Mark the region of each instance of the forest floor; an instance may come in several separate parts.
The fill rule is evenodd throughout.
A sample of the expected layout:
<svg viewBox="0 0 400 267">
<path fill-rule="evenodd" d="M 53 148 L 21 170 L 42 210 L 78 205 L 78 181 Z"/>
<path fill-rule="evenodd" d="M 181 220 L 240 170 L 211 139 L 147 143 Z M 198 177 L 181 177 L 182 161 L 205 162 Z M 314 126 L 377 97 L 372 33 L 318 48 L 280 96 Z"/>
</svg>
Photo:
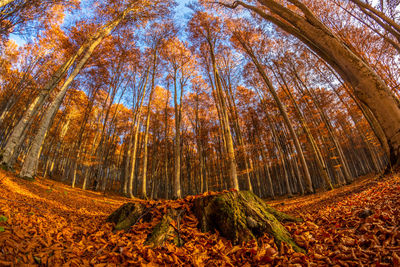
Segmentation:
<svg viewBox="0 0 400 267">
<path fill-rule="evenodd" d="M 42 179 L 31 182 L 20 179 L 5 171 L 0 171 L 0 266 L 40 265 L 53 266 L 63 265 L 70 266 L 118 266 L 122 265 L 139 266 L 177 265 L 210 266 L 266 266 L 270 265 L 317 266 L 335 265 L 346 266 L 400 266 L 400 175 L 391 175 L 380 179 L 372 176 L 361 178 L 352 184 L 332 191 L 319 193 L 314 195 L 272 201 L 268 203 L 278 209 L 303 218 L 303 223 L 285 223 L 286 227 L 298 243 L 309 251 L 306 255 L 296 252 L 284 245 L 277 247 L 269 236 L 265 235 L 258 242 L 254 241 L 235 246 L 217 233 L 202 233 L 196 228 L 197 222 L 194 216 L 190 212 L 190 206 L 195 196 L 176 201 L 149 201 L 135 200 L 114 196 L 105 196 L 100 193 L 75 189 L 58 182 Z M 151 248 L 143 245 L 148 234 L 167 208 L 180 208 L 187 209 L 180 227 L 181 238 L 186 242 L 182 247 L 177 247 L 166 242 L 163 247 Z M 112 232 L 112 225 L 105 222 L 106 217 L 127 201 L 140 201 L 153 207 L 153 221 L 148 223 L 139 221 L 127 232 Z"/>
</svg>

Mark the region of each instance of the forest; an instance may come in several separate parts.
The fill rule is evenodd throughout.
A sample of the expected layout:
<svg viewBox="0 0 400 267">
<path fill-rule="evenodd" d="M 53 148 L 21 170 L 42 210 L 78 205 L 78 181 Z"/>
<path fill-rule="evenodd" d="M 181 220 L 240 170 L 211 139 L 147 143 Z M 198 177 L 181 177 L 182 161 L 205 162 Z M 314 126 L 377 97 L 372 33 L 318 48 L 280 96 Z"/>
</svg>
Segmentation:
<svg viewBox="0 0 400 267">
<path fill-rule="evenodd" d="M 305 266 L 400 266 L 400 0 L 76 0 L 0 0 L 0 266 Z"/>
</svg>

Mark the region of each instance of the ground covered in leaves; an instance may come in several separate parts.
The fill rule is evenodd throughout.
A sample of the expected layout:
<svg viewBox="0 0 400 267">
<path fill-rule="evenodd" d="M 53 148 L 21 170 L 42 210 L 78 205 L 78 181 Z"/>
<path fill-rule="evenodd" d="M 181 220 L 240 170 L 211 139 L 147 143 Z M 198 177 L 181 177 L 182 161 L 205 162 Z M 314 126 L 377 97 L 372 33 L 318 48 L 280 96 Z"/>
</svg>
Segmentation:
<svg viewBox="0 0 400 267">
<path fill-rule="evenodd" d="M 384 266 L 400 266 L 400 178 L 398 174 L 379 179 L 375 177 L 366 177 L 350 185 L 336 190 L 303 197 L 268 202 L 279 210 L 304 218 L 304 223 L 286 223 L 285 225 L 296 241 L 308 251 L 306 255 L 295 252 L 287 246 L 276 247 L 273 239 L 266 235 L 257 242 L 253 241 L 235 247 L 217 233 L 201 233 L 196 227 L 198 222 L 190 211 L 193 200 L 196 196 L 177 201 L 145 201 L 153 218 L 148 224 L 140 221 L 127 232 L 113 232 L 111 224 L 105 223 L 106 217 L 126 201 L 141 201 L 75 189 L 54 181 L 39 179 L 34 182 L 29 182 L 15 177 L 11 174 L 0 170 L 0 266 L 9 266 L 26 264 L 33 265 L 99 266 L 142 265 L 245 266 L 279 265 L 318 266 L 330 265 L 353 266 L 371 265 Z M 154 248 L 143 245 L 152 227 L 160 221 L 161 217 L 170 208 L 184 210 L 181 223 L 176 225 L 184 242 L 183 246 L 177 247 L 167 242 L 162 247 Z"/>
</svg>

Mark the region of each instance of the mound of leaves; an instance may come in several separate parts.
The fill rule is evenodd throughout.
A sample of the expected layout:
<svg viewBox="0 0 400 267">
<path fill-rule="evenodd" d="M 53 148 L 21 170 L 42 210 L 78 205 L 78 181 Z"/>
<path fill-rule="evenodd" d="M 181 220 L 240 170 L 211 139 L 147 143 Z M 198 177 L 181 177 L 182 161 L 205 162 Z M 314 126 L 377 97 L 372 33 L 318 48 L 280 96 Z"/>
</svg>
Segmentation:
<svg viewBox="0 0 400 267">
<path fill-rule="evenodd" d="M 305 222 L 284 224 L 299 245 L 307 249 L 307 254 L 298 253 L 284 243 L 278 248 L 272 237 L 265 235 L 257 241 L 251 241 L 234 246 L 231 242 L 223 238 L 217 233 L 202 233 L 198 228 L 198 221 L 191 211 L 193 200 L 202 196 L 217 193 L 207 193 L 200 196 L 192 196 L 176 201 L 153 201 L 131 200 L 136 203 L 143 203 L 149 210 L 153 219 L 146 223 L 142 218 L 127 231 L 113 231 L 113 224 L 106 222 L 106 217 L 128 200 L 121 197 L 105 197 L 100 194 L 70 188 L 62 184 L 47 180 L 39 179 L 33 183 L 16 178 L 2 170 L 0 174 L 0 266 L 9 266 L 21 264 L 83 266 L 159 265 L 232 266 L 254 265 L 259 266 L 296 264 L 305 266 L 344 265 L 357 266 L 374 264 L 384 266 L 399 266 L 400 244 L 399 217 L 400 203 L 400 177 L 391 176 L 379 181 L 371 178 L 347 187 L 323 194 L 271 203 L 278 209 L 303 218 Z M 170 209 L 181 210 L 179 219 L 174 217 L 169 223 L 179 231 L 183 245 L 179 246 L 173 244 L 173 240 L 165 240 L 162 246 L 156 247 L 145 245 L 146 239 L 155 225 L 159 223 L 163 215 Z"/>
</svg>

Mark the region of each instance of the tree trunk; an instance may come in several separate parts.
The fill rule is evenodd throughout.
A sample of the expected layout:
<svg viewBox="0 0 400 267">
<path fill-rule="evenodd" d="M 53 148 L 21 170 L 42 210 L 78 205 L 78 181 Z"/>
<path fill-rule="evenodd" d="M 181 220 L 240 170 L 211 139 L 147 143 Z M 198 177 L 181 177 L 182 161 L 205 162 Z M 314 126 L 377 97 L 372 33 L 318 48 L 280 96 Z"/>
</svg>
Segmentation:
<svg viewBox="0 0 400 267">
<path fill-rule="evenodd" d="M 261 236 L 266 232 L 274 237 L 275 241 L 278 245 L 282 242 L 286 243 L 292 246 L 295 251 L 304 252 L 294 241 L 284 226 L 279 222 L 286 221 L 302 221 L 280 212 L 272 208 L 251 192 L 247 191 L 237 192 L 233 192 L 200 198 L 194 200 L 193 211 L 199 222 L 199 226 L 202 231 L 208 231 L 217 230 L 223 236 L 230 240 L 235 244 L 238 244 L 255 239 Z"/>
<path fill-rule="evenodd" d="M 311 177 L 308 168 L 304 155 L 303 150 L 298 139 L 297 135 L 289 118 L 287 112 L 278 95 L 275 89 L 267 75 L 263 67 L 252 50 L 246 42 L 240 35 L 236 33 L 235 37 L 240 43 L 254 64 L 258 71 L 266 86 L 268 87 L 269 91 L 273 97 L 289 131 L 293 140 L 303 168 L 303 172 L 304 176 L 303 177 L 306 187 L 306 193 L 311 193 L 314 191 L 312 185 Z"/>
<path fill-rule="evenodd" d="M 148 103 L 148 108 L 147 112 L 145 130 L 144 143 L 143 164 L 143 169 L 142 186 L 141 191 L 140 193 L 142 198 L 146 199 L 147 197 L 147 173 L 148 151 L 148 140 L 150 123 L 151 109 L 152 100 L 155 88 L 155 80 L 157 61 L 157 48 L 154 49 L 153 62 L 153 71 L 151 81 L 151 86 L 149 98 Z"/>
<path fill-rule="evenodd" d="M 131 226 L 137 222 L 142 218 L 146 221 L 147 219 L 147 221 L 152 217 L 148 217 L 144 218 L 148 213 L 148 210 L 146 209 L 146 205 L 137 203 L 126 203 L 119 208 L 114 212 L 107 218 L 107 222 L 111 222 L 115 224 L 114 229 L 117 230 L 128 230 Z"/>
<path fill-rule="evenodd" d="M 211 59 L 214 77 L 216 90 L 216 94 L 221 106 L 221 110 L 223 122 L 224 127 L 223 128 L 224 137 L 226 144 L 227 153 L 229 168 L 229 175 L 232 185 L 234 189 L 239 190 L 239 185 L 237 176 L 236 163 L 235 153 L 228 115 L 225 101 L 225 97 L 223 93 L 220 78 L 218 71 L 216 60 L 214 53 L 214 48 L 209 41 L 210 53 Z"/>
<path fill-rule="evenodd" d="M 148 78 L 149 76 L 149 69 L 147 69 L 147 74 L 145 74 L 145 78 L 143 82 L 143 85 L 141 94 L 138 98 L 136 109 L 133 120 L 133 128 L 131 137 L 128 148 L 129 150 L 128 159 L 130 159 L 130 170 L 128 167 L 128 173 L 126 174 L 128 181 L 128 193 L 129 197 L 134 198 L 133 190 L 136 166 L 136 158 L 138 143 L 138 139 L 140 128 L 141 115 L 142 111 L 142 107 L 146 92 Z"/>
<path fill-rule="evenodd" d="M 65 94 L 64 90 L 66 91 L 73 80 L 78 74 L 92 54 L 94 50 L 101 42 L 104 38 L 108 36 L 113 29 L 134 9 L 132 4 L 127 8 L 112 21 L 103 26 L 96 34 L 81 46 L 78 51 L 63 64 L 56 72 L 47 83 L 44 88 L 30 105 L 17 125 L 14 129 L 4 149 L 2 164 L 9 165 L 12 157 L 18 147 L 22 142 L 21 137 L 24 130 L 32 120 L 48 98 L 50 93 L 57 87 L 57 85 L 77 59 L 82 56 L 71 74 L 64 84 L 56 99 L 59 99 L 59 95 Z M 42 144 L 39 139 L 44 137 L 37 136 L 37 140 L 35 140 L 41 144 L 34 143 L 35 146 L 29 158 L 30 161 L 34 161 L 38 159 L 35 153 L 37 154 Z M 29 162 L 29 167 L 26 174 L 31 177 L 36 170 L 33 170 L 36 168 L 37 162 Z M 44 136 L 47 129 L 42 130 L 38 133 L 42 136 Z M 43 124 L 52 122 L 45 121 Z"/>
<path fill-rule="evenodd" d="M 21 177 L 25 177 L 32 178 L 36 174 L 38 162 L 40 154 L 40 150 L 44 141 L 46 135 L 51 125 L 52 121 L 55 116 L 70 85 L 82 69 L 91 56 L 95 49 L 100 43 L 109 33 L 114 28 L 109 28 L 100 38 L 93 42 L 91 46 L 87 50 L 82 59 L 80 59 L 75 68 L 71 74 L 67 79 L 48 109 L 45 114 L 40 124 L 37 134 L 36 134 L 31 148 L 24 162 L 20 175 Z"/>
<path fill-rule="evenodd" d="M 275 238 L 275 242 L 279 245 L 283 242 L 292 246 L 295 251 L 305 253 L 305 250 L 297 245 L 281 222 L 287 221 L 298 222 L 303 221 L 278 211 L 268 205 L 250 191 L 233 191 L 231 192 L 211 195 L 194 199 L 188 203 L 199 223 L 198 226 L 202 231 L 212 231 L 216 230 L 224 237 L 232 241 L 235 245 L 261 237 L 265 232 L 271 235 Z M 162 245 L 165 241 L 169 241 L 178 246 L 183 244 L 179 234 L 180 226 L 180 222 L 185 209 L 169 209 L 147 237 L 145 245 L 149 245 L 154 247 Z M 152 211 L 156 207 L 138 203 L 126 203 L 108 217 L 106 221 L 114 223 L 114 230 L 128 230 L 142 219 L 148 223 L 153 217 Z M 176 227 L 172 226 L 175 219 Z"/>
<path fill-rule="evenodd" d="M 182 102 L 183 88 L 180 88 L 180 101 L 178 105 L 177 76 L 177 69 L 175 69 L 173 79 L 174 77 L 174 100 L 175 122 L 175 129 L 174 152 L 174 173 L 173 196 L 175 198 L 182 198 L 181 185 L 181 132 L 180 134 L 181 128 L 181 122 Z"/>
<path fill-rule="evenodd" d="M 309 142 L 311 145 L 314 156 L 316 160 L 319 171 L 328 189 L 332 190 L 333 188 L 332 184 L 330 180 L 326 165 L 319 148 L 306 122 L 305 118 L 298 105 L 296 101 L 279 68 L 276 63 L 275 63 L 279 76 L 280 76 L 284 86 L 281 87 L 285 89 L 285 92 L 291 100 L 294 106 L 303 129 Z"/>
<path fill-rule="evenodd" d="M 392 19 L 386 16 L 383 12 L 376 9 L 371 5 L 369 3 L 365 3 L 359 0 L 349 0 L 358 6 L 362 12 L 366 14 L 367 16 L 371 18 L 378 24 L 388 33 L 389 33 L 396 38 L 397 42 L 395 48 L 399 50 L 400 36 L 400 25 L 398 24 Z M 381 4 L 381 7 L 383 11 L 383 4 Z"/>
<path fill-rule="evenodd" d="M 385 134 L 390 151 L 390 162 L 393 167 L 400 167 L 400 105 L 399 101 L 393 94 L 390 89 L 369 64 L 358 55 L 328 28 L 302 3 L 298 0 L 290 0 L 290 2 L 301 10 L 304 16 L 298 14 L 274 0 L 259 0 L 257 1 L 272 13 L 278 16 L 272 16 L 260 8 L 236 0 L 233 5 L 224 5 L 228 7 L 234 8 L 240 5 L 252 11 L 260 16 L 264 19 L 273 23 L 282 29 L 298 38 L 323 59 L 342 77 L 342 79 L 352 85 L 353 89 L 354 95 L 370 109 L 377 119 Z"/>
<path fill-rule="evenodd" d="M 249 191 L 253 191 L 253 187 L 251 181 L 250 173 L 249 168 L 250 162 L 249 164 L 249 159 L 246 152 L 246 147 L 243 140 L 242 133 L 242 132 L 239 125 L 239 117 L 236 104 L 234 98 L 233 92 L 232 91 L 231 84 L 223 79 L 221 79 L 223 85 L 225 90 L 225 94 L 227 99 L 227 103 L 229 108 L 228 110 L 230 111 L 233 124 L 233 128 L 235 132 L 237 143 L 239 147 L 239 152 L 243 162 L 244 162 L 245 168 L 246 179 L 247 187 Z M 250 170 L 252 169 L 251 167 Z"/>
</svg>

